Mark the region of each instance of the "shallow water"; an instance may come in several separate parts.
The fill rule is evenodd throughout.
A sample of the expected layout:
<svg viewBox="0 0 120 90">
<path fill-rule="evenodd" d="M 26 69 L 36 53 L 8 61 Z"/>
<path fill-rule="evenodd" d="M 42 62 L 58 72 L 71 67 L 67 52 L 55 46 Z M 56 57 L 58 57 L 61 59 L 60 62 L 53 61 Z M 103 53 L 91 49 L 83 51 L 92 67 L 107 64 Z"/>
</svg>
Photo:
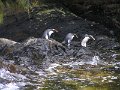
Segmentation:
<svg viewBox="0 0 120 90">
<path fill-rule="evenodd" d="M 8 69 L 4 67 L 0 69 L 0 90 L 120 90 L 120 69 L 119 54 L 114 54 L 113 56 L 116 61 L 117 62 L 107 63 L 107 62 L 102 65 L 103 64 L 96 63 L 100 60 L 99 56 L 94 56 L 91 61 L 87 62 L 83 62 L 83 61 L 80 62 L 74 61 L 66 63 L 51 63 L 48 68 L 44 69 L 45 70 L 41 69 L 35 71 L 31 69 L 26 69 L 28 70 L 21 69 L 21 71 L 19 72 L 12 72 Z M 72 57 L 71 59 L 73 59 Z"/>
</svg>

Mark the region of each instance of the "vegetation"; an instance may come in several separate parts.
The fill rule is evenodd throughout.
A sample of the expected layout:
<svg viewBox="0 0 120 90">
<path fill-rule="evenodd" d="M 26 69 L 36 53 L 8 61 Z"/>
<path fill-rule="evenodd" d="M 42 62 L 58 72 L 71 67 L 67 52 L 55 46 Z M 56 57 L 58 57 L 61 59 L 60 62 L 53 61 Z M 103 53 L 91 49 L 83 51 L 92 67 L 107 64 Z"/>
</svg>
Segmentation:
<svg viewBox="0 0 120 90">
<path fill-rule="evenodd" d="M 4 12 L 3 11 L 4 6 L 2 2 L 1 1 L 1 0 L 0 1 L 0 23 L 4 22 L 3 21 Z"/>
<path fill-rule="evenodd" d="M 30 3 L 30 0 L 0 0 L 0 24 L 3 23 L 4 16 L 9 15 L 18 14 L 16 13 L 23 12 L 28 12 L 29 15 L 29 13 L 32 8 L 33 7 L 38 6 L 42 4 L 43 3 L 39 1 L 41 0 L 32 0 Z"/>
</svg>

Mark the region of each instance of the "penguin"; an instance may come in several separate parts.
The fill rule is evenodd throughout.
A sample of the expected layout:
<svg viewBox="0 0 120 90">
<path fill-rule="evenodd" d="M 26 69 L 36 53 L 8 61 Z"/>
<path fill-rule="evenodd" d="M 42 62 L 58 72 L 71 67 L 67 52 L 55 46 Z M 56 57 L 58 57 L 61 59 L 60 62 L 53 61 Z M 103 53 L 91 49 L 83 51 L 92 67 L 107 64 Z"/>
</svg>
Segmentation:
<svg viewBox="0 0 120 90">
<path fill-rule="evenodd" d="M 42 38 L 46 39 L 50 39 L 50 36 L 55 32 L 59 32 L 55 29 L 49 29 L 45 30 L 42 36 Z"/>
<path fill-rule="evenodd" d="M 86 47 L 87 47 L 87 43 L 89 39 L 91 39 L 95 40 L 95 38 L 91 35 L 85 34 L 85 36 L 81 43 L 81 46 Z"/>
<path fill-rule="evenodd" d="M 76 36 L 78 39 L 78 36 L 77 35 L 72 33 L 68 33 L 65 38 L 63 42 L 61 42 L 67 44 L 68 47 L 70 47 L 71 42 L 74 37 Z"/>
</svg>

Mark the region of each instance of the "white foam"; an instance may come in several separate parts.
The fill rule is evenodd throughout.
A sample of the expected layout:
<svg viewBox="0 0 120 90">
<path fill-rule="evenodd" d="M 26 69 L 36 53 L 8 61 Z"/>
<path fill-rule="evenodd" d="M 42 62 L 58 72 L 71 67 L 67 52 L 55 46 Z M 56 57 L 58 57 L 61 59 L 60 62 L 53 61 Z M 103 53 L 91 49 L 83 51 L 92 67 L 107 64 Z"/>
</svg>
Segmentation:
<svg viewBox="0 0 120 90">
<path fill-rule="evenodd" d="M 55 63 L 51 63 L 53 64 L 50 64 L 48 68 L 44 70 L 47 71 L 53 74 L 57 74 L 55 72 L 55 68 L 59 66 L 60 66 L 62 65 Z"/>
<path fill-rule="evenodd" d="M 4 79 L 10 81 L 10 83 L 7 83 L 7 82 L 3 84 L 0 84 L 0 90 L 20 90 L 20 87 L 22 87 L 26 85 L 23 81 L 28 78 L 26 78 L 26 77 L 20 74 L 15 73 L 11 73 L 3 68 L 1 69 L 0 70 L 0 79 L 1 77 L 4 81 Z"/>
<path fill-rule="evenodd" d="M 112 76 L 111 79 L 113 80 L 114 79 L 118 79 L 118 77 Z"/>
<path fill-rule="evenodd" d="M 100 60 L 99 56 L 94 56 L 92 59 L 91 63 L 89 64 L 93 65 L 97 65 L 99 60 Z"/>
<path fill-rule="evenodd" d="M 98 65 L 98 63 L 100 60 L 99 56 L 95 56 L 91 59 L 93 60 L 87 61 L 83 61 L 85 60 L 78 62 L 71 62 L 63 64 L 61 65 L 65 66 L 68 66 L 69 64 L 70 67 L 75 66 L 88 64 L 93 65 Z"/>
<path fill-rule="evenodd" d="M 4 78 L 3 79 L 14 81 L 13 80 L 21 81 L 22 79 L 22 81 L 28 78 L 26 78 L 26 77 L 20 74 L 15 73 L 11 73 L 8 71 L 2 68 L 1 70 L 0 68 L 0 78 Z"/>
<path fill-rule="evenodd" d="M 12 82 L 10 83 L 4 84 L 0 84 L 0 90 L 20 90 L 20 87 L 22 87 L 26 85 L 24 82 L 18 82 L 16 83 Z"/>
</svg>

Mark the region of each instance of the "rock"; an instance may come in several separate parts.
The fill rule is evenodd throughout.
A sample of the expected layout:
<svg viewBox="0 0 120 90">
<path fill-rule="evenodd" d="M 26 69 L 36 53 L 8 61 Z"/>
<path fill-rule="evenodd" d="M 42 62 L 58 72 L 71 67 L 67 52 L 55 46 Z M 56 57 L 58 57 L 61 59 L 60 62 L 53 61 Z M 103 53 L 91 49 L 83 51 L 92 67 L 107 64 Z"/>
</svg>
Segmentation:
<svg viewBox="0 0 120 90">
<path fill-rule="evenodd" d="M 21 43 L 16 44 L 10 47 L 6 46 L 5 50 L 3 50 L 7 52 L 4 52 L 4 57 L 6 54 L 7 58 L 6 56 L 7 59 L 11 59 L 15 61 L 15 63 L 19 65 L 19 64 L 22 65 L 29 66 L 34 63 L 38 65 L 41 65 L 44 58 L 45 59 L 46 57 L 50 57 L 49 58 L 54 56 L 55 55 L 59 55 L 57 56 L 61 55 L 65 56 L 65 50 L 66 48 L 60 43 L 54 40 L 53 39 L 49 40 L 38 38 L 30 38 Z M 11 49 L 11 51 L 9 51 L 7 50 Z"/>
<path fill-rule="evenodd" d="M 0 38 L 0 45 L 5 45 L 10 46 L 15 44 L 19 42 L 17 42 L 13 41 L 9 39 L 4 38 Z"/>
<path fill-rule="evenodd" d="M 95 47 L 98 49 L 103 49 L 108 50 L 106 49 L 111 49 L 111 50 L 116 48 L 120 46 L 118 42 L 116 42 L 114 38 L 110 38 L 106 36 L 97 36 L 96 39 L 96 43 Z"/>
</svg>

